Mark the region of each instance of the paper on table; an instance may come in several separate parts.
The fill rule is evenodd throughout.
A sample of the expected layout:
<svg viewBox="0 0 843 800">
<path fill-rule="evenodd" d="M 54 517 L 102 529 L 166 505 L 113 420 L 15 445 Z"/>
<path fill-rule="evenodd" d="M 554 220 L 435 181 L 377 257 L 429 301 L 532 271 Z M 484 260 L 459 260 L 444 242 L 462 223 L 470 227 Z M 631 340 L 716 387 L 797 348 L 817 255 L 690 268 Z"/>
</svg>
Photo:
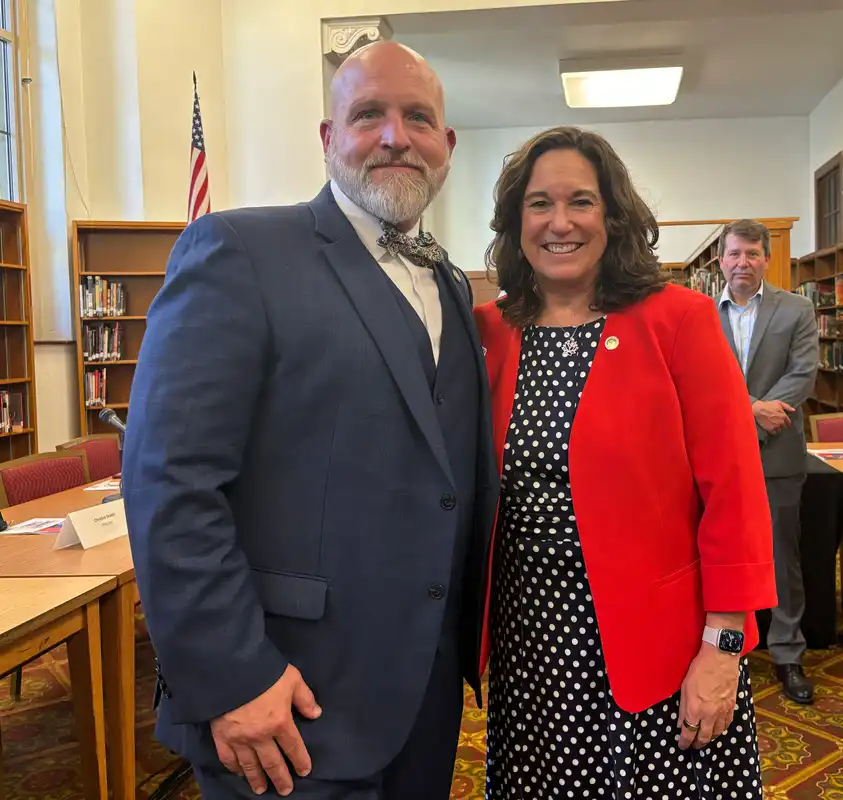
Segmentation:
<svg viewBox="0 0 843 800">
<path fill-rule="evenodd" d="M 65 518 L 34 518 L 24 522 L 11 526 L 1 533 L 4 534 L 24 534 L 47 533 L 55 533 L 59 531 Z"/>
<path fill-rule="evenodd" d="M 822 460 L 839 460 L 843 459 L 843 449 L 832 449 L 810 450 L 809 448 L 809 453 Z"/>
<path fill-rule="evenodd" d="M 103 490 L 110 491 L 120 491 L 120 480 L 108 479 L 84 488 L 84 491 L 99 491 Z"/>
</svg>

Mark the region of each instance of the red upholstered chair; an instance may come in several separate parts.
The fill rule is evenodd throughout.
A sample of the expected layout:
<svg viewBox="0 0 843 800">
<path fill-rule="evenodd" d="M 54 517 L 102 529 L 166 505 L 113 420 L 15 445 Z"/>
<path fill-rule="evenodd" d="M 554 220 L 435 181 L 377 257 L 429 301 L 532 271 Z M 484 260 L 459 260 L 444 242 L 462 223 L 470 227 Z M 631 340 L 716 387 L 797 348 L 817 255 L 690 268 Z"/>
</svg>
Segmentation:
<svg viewBox="0 0 843 800">
<path fill-rule="evenodd" d="M 84 449 L 70 452 L 45 452 L 0 463 L 0 508 L 6 508 L 53 494 L 91 482 L 87 459 Z"/>
<path fill-rule="evenodd" d="M 816 443 L 834 443 L 843 442 L 843 413 L 830 413 L 826 414 L 810 415 L 809 420 L 812 438 L 812 441 Z"/>
<path fill-rule="evenodd" d="M 5 508 L 86 484 L 91 481 L 88 468 L 87 457 L 84 449 L 72 452 L 47 452 L 24 457 L 0 463 L 0 508 Z M 16 701 L 21 700 L 22 666 L 12 673 L 11 684 L 12 697 Z"/>
<path fill-rule="evenodd" d="M 91 481 L 97 481 L 109 478 L 121 472 L 121 459 L 118 434 L 105 433 L 107 434 L 92 434 L 75 439 L 57 446 L 56 450 L 60 452 L 74 451 L 81 449 L 86 452 Z"/>
</svg>

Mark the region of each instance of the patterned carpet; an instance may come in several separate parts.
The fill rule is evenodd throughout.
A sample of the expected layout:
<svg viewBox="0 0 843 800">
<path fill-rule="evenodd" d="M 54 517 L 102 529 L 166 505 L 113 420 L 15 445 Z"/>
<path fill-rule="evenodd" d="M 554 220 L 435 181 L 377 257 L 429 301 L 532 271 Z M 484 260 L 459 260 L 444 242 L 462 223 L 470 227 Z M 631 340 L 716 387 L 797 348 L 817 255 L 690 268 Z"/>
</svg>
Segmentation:
<svg viewBox="0 0 843 800">
<path fill-rule="evenodd" d="M 789 702 L 780 695 L 770 660 L 763 651 L 752 656 L 752 668 L 766 796 L 772 800 L 843 800 L 843 649 L 810 653 L 806 665 L 816 681 L 816 703 L 806 708 Z M 0 683 L 0 725 L 3 743 L 3 796 L 8 800 L 83 800 L 69 691 L 69 676 L 64 648 L 58 648 L 25 669 L 22 701 L 11 703 L 8 679 Z M 152 739 L 154 717 L 149 708 L 153 684 L 153 655 L 149 642 L 142 636 L 138 642 L 137 720 L 138 766 L 138 800 L 145 800 L 173 768 L 173 757 Z M 484 714 L 468 699 L 451 798 L 478 800 L 483 797 Z M 197 800 L 201 796 L 192 780 L 177 796 L 178 800 Z"/>
</svg>

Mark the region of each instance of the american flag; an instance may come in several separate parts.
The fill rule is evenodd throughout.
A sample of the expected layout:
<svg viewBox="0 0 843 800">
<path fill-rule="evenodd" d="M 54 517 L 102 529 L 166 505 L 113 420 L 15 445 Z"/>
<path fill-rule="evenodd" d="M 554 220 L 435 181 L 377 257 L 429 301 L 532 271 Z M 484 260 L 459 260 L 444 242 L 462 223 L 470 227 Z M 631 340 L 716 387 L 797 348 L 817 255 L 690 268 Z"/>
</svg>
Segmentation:
<svg viewBox="0 0 843 800">
<path fill-rule="evenodd" d="M 194 87 L 194 95 L 191 150 L 190 167 L 190 182 L 188 212 L 188 222 L 192 222 L 200 216 L 210 211 L 210 196 L 204 137 L 198 94 L 196 76 L 194 71 L 193 75 Z"/>
</svg>

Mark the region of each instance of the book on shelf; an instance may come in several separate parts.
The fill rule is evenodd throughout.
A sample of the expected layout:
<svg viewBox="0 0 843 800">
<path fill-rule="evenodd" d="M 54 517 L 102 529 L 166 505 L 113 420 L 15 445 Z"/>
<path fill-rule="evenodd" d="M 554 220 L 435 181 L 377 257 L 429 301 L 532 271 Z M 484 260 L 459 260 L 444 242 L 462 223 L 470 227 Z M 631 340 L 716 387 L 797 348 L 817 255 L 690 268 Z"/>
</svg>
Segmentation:
<svg viewBox="0 0 843 800">
<path fill-rule="evenodd" d="M 839 371 L 843 368 L 843 342 L 820 342 L 819 353 L 819 366 L 821 369 Z"/>
<path fill-rule="evenodd" d="M 112 323 L 102 322 L 94 323 L 86 322 L 83 331 L 83 358 L 85 362 L 98 361 L 113 361 L 122 359 L 123 333 L 120 323 Z"/>
<path fill-rule="evenodd" d="M 838 315 L 830 314 L 821 314 L 817 316 L 817 322 L 818 334 L 822 337 L 835 337 L 840 335 L 841 331 L 841 319 Z"/>
<path fill-rule="evenodd" d="M 7 434 L 24 430 L 25 426 L 24 419 L 24 411 L 22 394 L 5 390 L 0 391 L 0 433 Z"/>
<path fill-rule="evenodd" d="M 106 406 L 106 382 L 107 372 L 106 368 L 95 368 L 85 372 L 85 404 L 87 408 L 96 408 Z"/>
<path fill-rule="evenodd" d="M 811 301 L 815 308 L 819 305 L 819 285 L 814 281 L 809 281 L 801 284 L 794 290 L 796 294 L 798 294 L 807 298 Z"/>
<path fill-rule="evenodd" d="M 124 284 L 120 282 L 111 281 L 100 276 L 83 276 L 79 285 L 81 313 L 83 317 L 105 317 L 124 316 L 126 312 L 126 294 Z"/>
<path fill-rule="evenodd" d="M 723 291 L 725 286 L 725 280 L 721 272 L 716 270 L 701 269 L 693 273 L 689 280 L 689 288 L 702 293 L 713 298 L 719 298 Z"/>
<path fill-rule="evenodd" d="M 824 308 L 833 307 L 839 304 L 843 305 L 843 299 L 839 303 L 837 299 L 837 291 L 841 292 L 841 296 L 843 297 L 843 284 L 839 287 L 813 281 L 809 281 L 803 283 L 796 288 L 795 293 L 808 298 L 813 304 L 815 308 Z"/>
</svg>

